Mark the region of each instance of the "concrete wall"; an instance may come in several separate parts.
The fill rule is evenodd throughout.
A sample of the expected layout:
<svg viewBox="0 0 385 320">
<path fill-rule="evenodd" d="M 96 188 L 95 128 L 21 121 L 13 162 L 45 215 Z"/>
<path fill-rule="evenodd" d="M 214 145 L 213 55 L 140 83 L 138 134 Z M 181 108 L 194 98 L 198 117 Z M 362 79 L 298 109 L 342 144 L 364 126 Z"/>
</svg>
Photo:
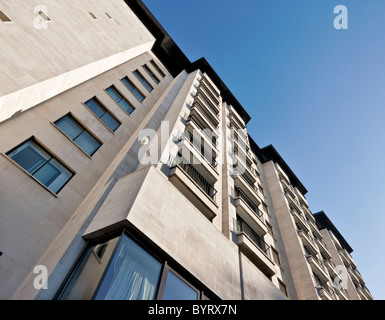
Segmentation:
<svg viewBox="0 0 385 320">
<path fill-rule="evenodd" d="M 305 254 L 302 243 L 297 234 L 294 222 L 289 210 L 289 206 L 284 194 L 283 189 L 279 181 L 279 177 L 274 163 L 271 161 L 264 164 L 264 170 L 273 204 L 287 258 L 286 268 L 284 269 L 290 270 L 293 281 L 292 283 L 290 280 L 288 288 L 290 294 L 294 296 L 297 295 L 298 299 L 313 300 L 317 300 L 318 296 L 313 283 L 311 268 L 305 259 Z"/>
<path fill-rule="evenodd" d="M 36 0 L 16 0 L 10 1 L 0 0 L 0 9 L 13 21 L 9 23 L 0 22 L 0 40 L 3 45 L 0 51 L 0 123 L 18 112 L 26 110 L 46 100 L 123 63 L 145 52 L 150 50 L 155 40 L 123 0 L 69 0 L 65 1 L 47 0 L 43 2 Z M 40 9 L 44 11 L 52 21 L 40 23 L 41 18 L 35 11 Z M 92 12 L 98 19 L 94 20 L 88 12 Z M 113 18 L 107 17 L 106 12 Z"/>
</svg>

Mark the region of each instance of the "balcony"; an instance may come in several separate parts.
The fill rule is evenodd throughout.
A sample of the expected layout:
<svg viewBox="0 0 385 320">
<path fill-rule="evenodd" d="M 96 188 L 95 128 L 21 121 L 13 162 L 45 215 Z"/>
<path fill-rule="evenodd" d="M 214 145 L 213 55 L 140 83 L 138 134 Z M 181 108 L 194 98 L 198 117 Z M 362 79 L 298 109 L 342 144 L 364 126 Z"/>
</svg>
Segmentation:
<svg viewBox="0 0 385 320">
<path fill-rule="evenodd" d="M 315 252 L 317 252 L 317 247 L 314 241 L 311 237 L 309 233 L 308 235 L 305 231 L 301 230 L 297 230 L 297 233 L 298 235 L 301 239 L 303 244 L 310 248 Z"/>
<path fill-rule="evenodd" d="M 314 273 L 315 273 L 323 279 L 321 280 L 328 281 L 329 276 L 324 265 L 323 265 L 322 261 L 315 256 L 313 255 L 306 255 L 306 259 L 307 261 L 310 265 Z"/>
<path fill-rule="evenodd" d="M 251 182 L 254 184 L 256 181 L 256 175 L 255 170 L 252 166 L 251 161 L 247 158 L 245 153 L 244 152 L 240 152 L 238 148 L 234 147 L 233 153 L 235 157 L 233 164 L 235 166 L 239 166 L 241 172 L 246 174 Z"/>
<path fill-rule="evenodd" d="M 324 286 L 318 286 L 316 287 L 318 295 L 319 295 L 322 300 L 334 300 L 332 293 L 332 291 L 330 287 L 326 285 L 322 285 Z"/>
<path fill-rule="evenodd" d="M 361 300 L 369 300 L 366 296 L 364 291 L 362 287 L 358 286 L 360 287 L 356 287 L 356 290 Z"/>
<path fill-rule="evenodd" d="M 312 233 L 317 237 L 322 239 L 323 237 L 323 236 L 318 228 L 314 222 L 307 217 L 309 216 L 305 214 L 305 217 L 309 226 L 310 226 Z"/>
<path fill-rule="evenodd" d="M 342 261 L 346 267 L 350 267 L 350 262 L 348 258 L 347 258 L 345 254 L 344 249 L 340 250 L 338 250 L 340 256 L 342 260 Z"/>
<path fill-rule="evenodd" d="M 341 287 L 342 288 L 334 288 L 335 290 L 336 295 L 337 295 L 340 300 L 349 300 L 349 296 L 347 290 Z"/>
<path fill-rule="evenodd" d="M 349 262 L 350 265 L 354 268 L 356 268 L 356 265 L 352 257 L 348 252 L 346 249 L 344 249 L 342 250 L 345 256 Z"/>
<path fill-rule="evenodd" d="M 267 227 L 263 219 L 263 214 L 258 208 L 261 202 L 256 202 L 252 200 L 239 188 L 235 188 L 235 204 L 237 213 L 242 219 L 244 221 L 250 226 L 254 229 L 257 234 L 262 237 L 267 233 Z"/>
<path fill-rule="evenodd" d="M 294 218 L 295 222 L 300 224 L 302 230 L 303 230 L 307 233 L 311 232 L 310 231 L 310 228 L 309 228 L 301 214 L 297 211 L 291 208 L 290 207 L 290 212 L 291 214 Z"/>
<path fill-rule="evenodd" d="M 305 214 L 306 217 L 308 221 L 311 221 L 316 227 L 316 221 L 313 215 L 309 209 L 306 205 L 301 205 L 302 210 Z M 299 192 L 297 192 L 297 195 L 301 193 Z M 317 229 L 318 231 L 318 228 Z"/>
<path fill-rule="evenodd" d="M 327 246 L 325 242 L 321 239 L 320 238 L 316 238 L 316 242 L 321 252 L 325 254 L 324 255 L 330 259 L 331 257 L 331 255 L 327 248 Z"/>
<path fill-rule="evenodd" d="M 195 116 L 194 114 L 190 114 L 187 120 L 186 127 L 186 128 L 190 128 L 194 133 L 199 132 L 203 139 L 211 144 L 213 148 L 217 149 L 218 143 L 218 139 L 219 137 L 217 133 L 212 131 L 205 123 L 201 121 L 199 117 Z"/>
<path fill-rule="evenodd" d="M 366 286 L 363 286 L 362 289 L 364 294 L 368 300 L 374 300 L 374 298 L 369 290 Z"/>
<path fill-rule="evenodd" d="M 214 187 L 213 183 L 208 181 L 194 166 L 189 163 L 189 161 L 179 155 L 179 157 L 170 157 L 170 168 L 169 181 L 175 185 L 185 196 L 188 199 L 211 221 L 214 219 L 218 212 L 218 205 L 216 202 L 216 196 L 217 192 Z"/>
<path fill-rule="evenodd" d="M 238 242 L 239 247 L 241 252 L 245 254 L 249 259 L 251 261 L 269 278 L 275 274 L 275 264 L 270 258 L 270 246 L 264 242 L 264 240 L 250 227 L 241 219 L 237 221 L 237 231 L 239 232 L 237 236 Z"/>
<path fill-rule="evenodd" d="M 219 125 L 219 119 L 213 117 L 212 114 L 208 113 L 207 111 L 199 99 L 195 99 L 190 113 L 191 116 L 195 116 L 202 123 L 204 128 L 209 130 L 212 131 L 215 136 L 219 137 L 219 131 L 218 133 Z"/>
<path fill-rule="evenodd" d="M 339 241 L 335 235 L 334 236 L 333 232 L 329 231 L 329 233 L 337 249 L 338 250 L 342 250 L 342 247 Z"/>
<path fill-rule="evenodd" d="M 281 174 L 284 178 L 285 179 L 289 182 L 290 180 L 287 175 L 284 171 L 279 165 L 275 163 L 275 166 L 278 172 L 278 174 Z"/>
<path fill-rule="evenodd" d="M 230 123 L 231 127 L 239 131 L 243 131 L 245 128 L 246 127 L 244 122 L 243 120 L 234 109 L 235 108 L 231 107 L 229 113 Z"/>
<path fill-rule="evenodd" d="M 203 108 L 205 113 L 206 114 L 210 117 L 211 121 L 218 126 L 220 121 L 219 116 L 219 110 L 216 108 L 219 106 L 217 106 L 210 101 L 206 94 L 202 89 L 203 88 L 199 88 L 196 95 L 193 105 L 193 107 L 195 103 L 199 105 L 199 107 Z"/>
<path fill-rule="evenodd" d="M 352 267 L 348 267 L 348 269 L 347 267 L 348 273 L 350 277 L 354 284 L 355 283 L 356 285 L 360 285 L 360 282 L 355 273 Z"/>
<path fill-rule="evenodd" d="M 204 85 L 208 88 L 212 95 L 216 97 L 218 100 L 220 97 L 220 92 L 208 77 L 205 73 L 202 77 L 200 84 L 200 85 Z"/>
<path fill-rule="evenodd" d="M 366 284 L 365 283 L 365 282 L 362 276 L 359 271 L 355 268 L 354 267 L 352 268 L 355 275 L 357 279 L 360 283 L 362 285 Z"/>
<path fill-rule="evenodd" d="M 232 174 L 234 181 L 234 186 L 240 189 L 246 194 L 249 199 L 255 203 L 259 203 L 261 202 L 257 193 L 257 188 L 253 182 L 243 173 L 237 172 L 236 172 Z"/>
<path fill-rule="evenodd" d="M 179 138 L 180 143 L 177 145 L 181 148 L 185 148 L 192 152 L 197 159 L 200 159 L 196 163 L 201 163 L 209 167 L 207 168 L 210 173 L 216 177 L 218 176 L 217 166 L 218 166 L 216 159 L 217 156 L 215 151 L 210 148 L 206 148 L 205 144 L 207 145 L 208 143 L 201 140 L 199 135 L 195 135 L 199 138 L 193 136 L 193 134 L 189 131 L 185 131 Z M 186 154 L 185 152 L 181 154 Z"/>
<path fill-rule="evenodd" d="M 323 263 L 326 268 L 328 272 L 332 277 L 332 278 L 339 277 L 340 277 L 338 273 L 337 274 L 336 266 L 333 261 L 329 259 L 330 260 L 323 260 Z"/>
<path fill-rule="evenodd" d="M 212 94 L 204 84 L 201 84 L 198 89 L 197 92 L 197 97 L 199 97 L 208 109 L 214 116 L 218 118 L 220 110 L 219 109 L 219 99 L 218 99 Z"/>
</svg>

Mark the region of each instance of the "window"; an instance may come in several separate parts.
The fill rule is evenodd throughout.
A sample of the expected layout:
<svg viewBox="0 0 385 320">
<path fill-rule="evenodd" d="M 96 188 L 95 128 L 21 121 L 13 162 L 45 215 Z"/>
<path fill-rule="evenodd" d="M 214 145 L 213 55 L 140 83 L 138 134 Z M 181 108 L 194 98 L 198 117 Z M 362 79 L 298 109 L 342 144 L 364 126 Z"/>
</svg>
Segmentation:
<svg viewBox="0 0 385 320">
<path fill-rule="evenodd" d="M 143 68 L 149 75 L 156 84 L 159 84 L 160 82 L 160 81 L 156 76 L 146 64 L 145 64 L 142 66 Z"/>
<path fill-rule="evenodd" d="M 72 177 L 74 174 L 40 145 L 32 138 L 6 154 L 7 156 L 13 160 L 37 180 L 55 194 L 59 192 Z"/>
<path fill-rule="evenodd" d="M 121 80 L 126 87 L 130 90 L 137 99 L 141 102 L 145 99 L 145 97 L 137 88 L 128 78 L 129 77 L 125 77 L 122 79 Z"/>
<path fill-rule="evenodd" d="M 165 74 L 156 63 L 154 60 L 150 60 L 150 62 L 153 66 L 163 78 L 166 76 Z"/>
<path fill-rule="evenodd" d="M 101 147 L 101 143 L 84 128 L 70 113 L 55 122 L 54 124 L 70 139 L 74 142 L 87 154 L 91 156 Z"/>
<path fill-rule="evenodd" d="M 12 22 L 12 21 L 4 12 L 0 10 L 0 20 L 3 22 Z"/>
<path fill-rule="evenodd" d="M 150 84 L 142 75 L 138 70 L 135 70 L 133 73 L 149 92 L 152 92 L 153 91 L 153 87 Z"/>
<path fill-rule="evenodd" d="M 162 295 L 162 300 L 198 300 L 199 296 L 199 292 L 190 285 L 183 280 L 171 270 L 168 270 L 167 275 L 166 283 L 164 291 Z"/>
<path fill-rule="evenodd" d="M 111 131 L 115 132 L 120 125 L 119 121 L 102 105 L 96 97 L 95 97 L 85 102 L 86 107 L 87 106 Z"/>
<path fill-rule="evenodd" d="M 106 90 L 109 95 L 120 105 L 120 107 L 128 113 L 126 114 L 131 114 L 135 109 L 127 99 L 117 90 L 115 86 L 112 86 L 106 89 Z"/>
<path fill-rule="evenodd" d="M 272 250 L 272 254 L 273 260 L 276 264 L 277 262 L 277 265 L 281 266 L 281 262 L 278 251 L 275 248 L 271 247 Z"/>
<path fill-rule="evenodd" d="M 169 300 L 192 300 L 207 299 L 206 291 L 198 289 L 183 278 L 165 262 L 155 257 L 127 235 L 125 232 L 121 236 L 89 246 L 74 269 L 73 273 L 69 275 L 68 279 L 57 295 L 57 299 L 62 300 Z"/>
<path fill-rule="evenodd" d="M 281 291 L 283 293 L 288 297 L 287 287 L 286 286 L 282 281 L 278 279 L 279 287 L 279 288 Z"/>
</svg>

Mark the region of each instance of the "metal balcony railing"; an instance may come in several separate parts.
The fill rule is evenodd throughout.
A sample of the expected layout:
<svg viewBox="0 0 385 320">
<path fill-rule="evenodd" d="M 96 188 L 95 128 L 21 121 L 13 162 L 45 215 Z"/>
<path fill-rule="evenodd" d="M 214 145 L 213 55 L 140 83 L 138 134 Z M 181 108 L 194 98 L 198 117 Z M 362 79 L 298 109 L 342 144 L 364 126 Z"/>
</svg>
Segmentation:
<svg viewBox="0 0 385 320">
<path fill-rule="evenodd" d="M 201 97 L 200 98 L 209 109 L 215 116 L 219 121 L 219 111 L 217 108 L 217 104 L 216 106 L 214 102 L 212 102 L 204 90 L 204 89 L 202 90 L 203 85 L 198 89 L 197 94 L 197 96 Z"/>
<path fill-rule="evenodd" d="M 213 186 L 213 185 L 208 182 L 189 162 L 188 160 L 183 157 L 179 154 L 178 153 L 178 157 L 172 158 L 171 156 L 170 167 L 172 168 L 177 166 L 185 172 L 202 190 L 204 192 L 215 202 L 216 202 L 216 197 L 217 191 Z"/>
<path fill-rule="evenodd" d="M 252 242 L 260 248 L 266 255 L 266 256 L 270 258 L 270 247 L 253 229 L 245 222 L 240 218 L 238 218 L 237 223 L 237 231 L 239 232 L 243 232 L 250 238 Z"/>
<path fill-rule="evenodd" d="M 236 187 L 235 189 L 235 193 L 236 197 L 240 197 L 252 210 L 257 216 L 261 218 L 262 217 L 262 213 L 263 212 L 259 211 L 258 207 L 240 188 Z"/>
<path fill-rule="evenodd" d="M 192 121 L 201 131 L 211 142 L 215 148 L 218 146 L 218 142 L 215 136 L 208 134 L 208 131 L 212 132 L 212 130 L 206 126 L 194 115 L 189 115 L 187 121 Z"/>
<path fill-rule="evenodd" d="M 213 168 L 217 168 L 218 163 L 215 159 L 215 153 L 211 150 L 207 150 L 204 146 L 200 141 L 196 139 L 192 133 L 188 131 L 185 131 L 182 135 L 182 139 L 184 138 L 188 140 L 194 147 L 205 159 Z"/>
<path fill-rule="evenodd" d="M 212 115 L 211 115 L 206 111 L 204 105 L 203 107 L 202 102 L 196 99 L 193 104 L 193 108 L 195 108 L 200 111 L 203 115 L 205 120 L 215 129 L 217 130 L 219 126 L 219 119 L 217 118 L 214 119 Z"/>
</svg>

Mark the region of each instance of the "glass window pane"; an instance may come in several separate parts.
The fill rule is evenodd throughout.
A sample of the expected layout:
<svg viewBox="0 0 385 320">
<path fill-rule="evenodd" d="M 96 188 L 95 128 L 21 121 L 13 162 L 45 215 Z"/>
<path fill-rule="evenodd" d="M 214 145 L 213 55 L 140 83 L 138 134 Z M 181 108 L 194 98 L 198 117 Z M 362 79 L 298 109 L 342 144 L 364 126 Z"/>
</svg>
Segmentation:
<svg viewBox="0 0 385 320">
<path fill-rule="evenodd" d="M 46 186 L 48 186 L 61 174 L 60 170 L 53 165 L 49 162 L 48 162 L 33 175 L 37 179 Z"/>
<path fill-rule="evenodd" d="M 134 109 L 128 101 L 112 86 L 112 87 L 107 88 L 106 90 L 113 99 L 129 114 L 131 114 L 134 110 Z"/>
<path fill-rule="evenodd" d="M 98 117 L 100 118 L 105 112 L 104 108 L 103 108 L 97 100 L 93 98 L 94 99 L 88 100 L 90 101 L 85 102 L 86 106 Z"/>
<path fill-rule="evenodd" d="M 131 92 L 135 95 L 137 99 L 141 102 L 145 99 L 145 96 L 141 93 L 139 91 L 130 80 L 126 77 L 122 79 L 122 81 Z"/>
<path fill-rule="evenodd" d="M 71 116 L 68 115 L 64 117 L 55 122 L 55 125 L 63 131 L 63 133 L 67 135 L 70 139 L 74 140 L 78 135 L 80 135 L 83 130 L 83 128 L 78 124 L 76 120 L 71 117 Z"/>
<path fill-rule="evenodd" d="M 111 114 L 107 113 L 105 113 L 100 119 L 106 124 L 108 128 L 110 128 L 113 132 L 117 130 L 117 129 L 120 125 L 120 124 Z"/>
<path fill-rule="evenodd" d="M 12 159 L 16 162 L 54 193 L 57 193 L 70 179 L 74 174 L 45 151 L 36 143 L 31 139 L 15 150 L 7 154 Z"/>
<path fill-rule="evenodd" d="M 39 170 L 39 175 L 46 178 L 48 183 L 45 183 L 40 180 L 43 183 L 54 193 L 58 193 L 63 186 L 73 177 L 73 173 L 64 166 L 56 159 L 51 159 L 49 163 L 46 164 L 43 168 Z M 58 176 L 56 173 L 58 170 L 60 173 Z M 33 175 L 38 179 L 37 175 Z M 49 166 L 46 168 L 44 167 Z"/>
<path fill-rule="evenodd" d="M 106 90 L 111 97 L 117 102 L 118 102 L 122 99 L 121 98 L 118 93 L 113 87 L 110 87 L 106 89 Z"/>
<path fill-rule="evenodd" d="M 131 114 L 134 110 L 134 108 L 125 100 L 121 100 L 120 103 L 119 103 L 122 108 L 129 114 Z"/>
<path fill-rule="evenodd" d="M 141 83 L 145 86 L 148 91 L 150 92 L 154 89 L 152 87 L 147 81 L 141 74 L 138 70 L 135 70 L 134 73 L 135 75 Z"/>
<path fill-rule="evenodd" d="M 108 264 L 113 253 L 120 238 L 118 237 L 90 248 L 87 251 L 76 268 L 69 281 L 58 298 L 60 300 L 91 300 Z M 100 254 L 100 249 L 101 245 L 103 249 L 103 255 Z"/>
<path fill-rule="evenodd" d="M 101 143 L 95 139 L 92 135 L 85 131 L 83 131 L 74 141 L 75 143 L 79 145 L 80 148 L 90 156 L 91 156 L 98 150 L 101 145 Z"/>
<path fill-rule="evenodd" d="M 160 277 L 162 268 L 162 264 L 125 235 L 124 235 L 121 240 L 114 256 L 111 261 L 103 278 L 100 286 L 94 297 L 95 300 L 152 300 L 156 298 L 158 284 Z"/>
<path fill-rule="evenodd" d="M 169 271 L 167 277 L 166 285 L 164 291 L 163 300 L 198 300 L 198 292 L 196 291 L 171 271 Z"/>
<path fill-rule="evenodd" d="M 7 155 L 12 159 L 28 172 L 32 174 L 42 166 L 42 165 L 49 160 L 50 156 L 40 149 L 36 144 L 31 141 L 29 141 L 24 144 L 12 152 Z"/>
</svg>

